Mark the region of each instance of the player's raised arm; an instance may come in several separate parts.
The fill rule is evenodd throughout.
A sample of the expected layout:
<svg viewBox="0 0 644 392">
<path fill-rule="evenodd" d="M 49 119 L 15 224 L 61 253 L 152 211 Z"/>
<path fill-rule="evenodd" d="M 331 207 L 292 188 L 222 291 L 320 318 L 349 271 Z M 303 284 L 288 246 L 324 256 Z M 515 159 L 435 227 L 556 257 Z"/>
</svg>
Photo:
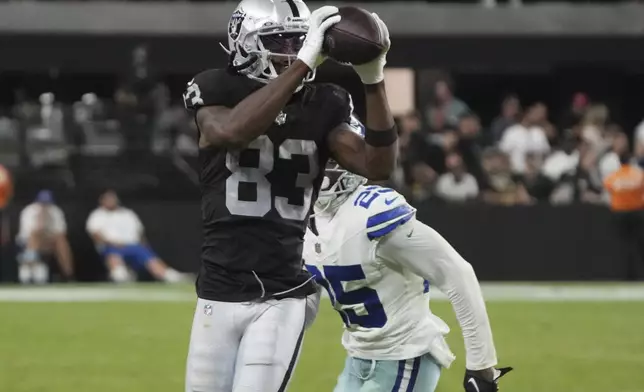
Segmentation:
<svg viewBox="0 0 644 392">
<path fill-rule="evenodd" d="M 330 16 L 338 12 L 337 7 L 325 6 L 313 12 L 310 17 L 307 36 L 297 56 L 297 60 L 276 78 L 244 99 L 232 108 L 219 105 L 209 106 L 202 101 L 200 105 L 196 107 L 196 122 L 203 137 L 199 143 L 200 147 L 219 146 L 234 148 L 244 148 L 252 141 L 266 132 L 309 72 L 313 70 L 323 62 L 321 54 L 324 32 L 331 26 L 340 20 L 340 15 Z M 200 97 L 191 91 L 190 83 L 184 99 L 194 104 L 199 102 Z M 198 84 L 195 91 L 199 91 Z"/>
<path fill-rule="evenodd" d="M 310 70 L 302 61 L 296 61 L 292 66 L 278 77 L 263 87 L 251 94 L 231 109 L 224 106 L 204 106 L 198 109 L 196 116 L 196 121 L 202 137 L 199 143 L 200 147 L 219 146 L 233 148 L 245 148 L 250 142 L 266 132 L 304 77 Z"/>
<path fill-rule="evenodd" d="M 395 168 L 398 153 L 397 130 L 389 106 L 385 89 L 384 78 L 384 69 L 386 62 L 386 56 L 390 46 L 389 32 L 385 24 L 377 15 L 373 14 L 379 25 L 381 32 L 385 38 L 386 46 L 381 55 L 372 62 L 362 65 L 353 65 L 354 69 L 361 79 L 364 86 L 366 98 L 366 111 L 365 134 L 363 139 L 346 129 L 346 125 L 341 125 L 330 134 L 330 147 L 337 162 L 348 170 L 374 181 L 387 180 Z"/>
<path fill-rule="evenodd" d="M 496 391 L 496 380 L 510 368 L 496 369 L 497 359 L 491 328 L 479 283 L 473 269 L 441 235 L 431 228 L 413 218 L 380 241 L 378 248 L 378 255 L 394 263 L 400 263 L 438 288 L 449 297 L 462 331 L 466 349 L 466 374 L 465 387 L 467 391 Z M 475 389 L 467 389 L 469 384 Z"/>
</svg>

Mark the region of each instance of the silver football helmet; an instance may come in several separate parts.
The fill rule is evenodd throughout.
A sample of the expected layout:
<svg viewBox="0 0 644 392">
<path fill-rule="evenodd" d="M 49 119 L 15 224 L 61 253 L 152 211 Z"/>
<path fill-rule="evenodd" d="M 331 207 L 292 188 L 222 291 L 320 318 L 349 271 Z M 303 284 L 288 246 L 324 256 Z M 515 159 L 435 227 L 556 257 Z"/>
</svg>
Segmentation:
<svg viewBox="0 0 644 392">
<path fill-rule="evenodd" d="M 221 45 L 230 57 L 230 66 L 233 70 L 254 80 L 266 83 L 277 76 L 297 59 L 297 54 L 303 43 L 309 28 L 308 21 L 311 12 L 302 0 L 242 0 L 232 14 L 228 27 L 228 47 Z M 315 76 L 314 70 L 307 77 L 304 82 L 312 81 Z"/>
</svg>

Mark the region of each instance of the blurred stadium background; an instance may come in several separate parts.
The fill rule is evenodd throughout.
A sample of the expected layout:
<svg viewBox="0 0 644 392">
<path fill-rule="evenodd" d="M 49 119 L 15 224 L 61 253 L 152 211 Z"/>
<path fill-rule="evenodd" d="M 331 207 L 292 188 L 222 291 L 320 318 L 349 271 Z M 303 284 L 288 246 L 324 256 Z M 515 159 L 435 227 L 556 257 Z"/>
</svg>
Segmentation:
<svg viewBox="0 0 644 392">
<path fill-rule="evenodd" d="M 644 286 L 637 281 L 644 277 L 643 226 L 638 205 L 627 228 L 611 208 L 604 181 L 620 168 L 620 157 L 635 169 L 644 164 L 644 5 L 636 1 L 462 1 L 441 2 L 372 1 L 358 5 L 377 12 L 390 28 L 393 41 L 386 78 L 392 106 L 399 122 L 402 153 L 399 168 L 391 183 L 417 205 L 420 219 L 439 230 L 474 266 L 484 285 L 501 362 L 518 368 L 503 382 L 504 391 L 533 392 L 644 392 Z M 13 197 L 7 205 L 0 190 L 0 392 L 91 390 L 95 392 L 180 391 L 194 297 L 191 285 L 130 284 L 117 287 L 107 281 L 107 273 L 84 227 L 101 191 L 113 188 L 144 223 L 149 243 L 168 264 L 181 272 L 195 272 L 200 259 L 200 218 L 196 134 L 191 117 L 184 111 L 181 94 L 186 82 L 202 69 L 226 66 L 227 59 L 217 42 L 224 41 L 228 20 L 236 1 L 128 1 L 0 1 L 0 163 L 13 178 Z M 63 279 L 52 259 L 52 286 L 40 287 L 18 285 L 18 216 L 43 188 L 51 191 L 67 222 L 67 235 L 74 261 L 74 280 Z M 308 336 L 292 391 L 331 391 L 343 361 L 339 320 L 327 305 Z M 460 360 L 442 376 L 439 392 L 459 391 L 463 365 L 462 340 L 450 308 L 438 295 L 433 310 L 451 324 L 450 342 Z M 353 93 L 358 115 L 364 111 L 359 81 L 348 69 L 326 63 L 317 80 L 337 82 Z"/>
</svg>

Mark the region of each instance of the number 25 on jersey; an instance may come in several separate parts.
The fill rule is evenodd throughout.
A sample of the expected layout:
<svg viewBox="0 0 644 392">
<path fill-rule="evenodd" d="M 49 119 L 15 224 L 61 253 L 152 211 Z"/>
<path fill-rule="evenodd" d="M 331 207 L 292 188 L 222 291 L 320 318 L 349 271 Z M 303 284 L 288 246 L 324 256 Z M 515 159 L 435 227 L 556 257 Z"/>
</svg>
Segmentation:
<svg viewBox="0 0 644 392">
<path fill-rule="evenodd" d="M 347 327 L 358 326 L 365 328 L 381 328 L 387 323 L 387 316 L 376 290 L 367 287 L 363 287 L 348 291 L 345 284 L 362 280 L 366 278 L 361 265 L 324 265 L 323 272 L 315 266 L 307 264 L 306 267 L 314 277 L 316 282 L 325 288 L 329 295 L 334 308 L 338 311 Z"/>
</svg>

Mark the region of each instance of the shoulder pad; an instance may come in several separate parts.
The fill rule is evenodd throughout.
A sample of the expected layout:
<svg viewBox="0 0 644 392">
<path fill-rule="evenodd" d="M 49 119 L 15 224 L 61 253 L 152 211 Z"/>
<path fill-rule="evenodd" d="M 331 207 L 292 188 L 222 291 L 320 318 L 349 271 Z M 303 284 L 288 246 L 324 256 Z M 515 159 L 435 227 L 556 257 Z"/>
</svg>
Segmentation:
<svg viewBox="0 0 644 392">
<path fill-rule="evenodd" d="M 343 88 L 335 84 L 329 83 L 325 83 L 317 85 L 317 86 L 328 108 L 328 116 L 332 116 L 332 126 L 335 127 L 343 123 L 355 126 L 357 121 L 354 115 L 354 107 L 351 95 Z"/>
<path fill-rule="evenodd" d="M 197 74 L 193 79 L 188 82 L 183 96 L 185 107 L 190 110 L 197 110 L 201 107 L 206 106 L 213 106 L 217 105 L 231 107 L 235 105 L 253 91 L 257 86 L 249 79 L 243 76 L 235 75 L 223 69 L 210 69 Z"/>
<path fill-rule="evenodd" d="M 362 188 L 361 191 L 353 201 L 354 206 L 367 209 L 366 233 L 370 240 L 376 239 L 385 236 L 401 225 L 407 222 L 415 216 L 416 209 L 408 204 L 404 196 L 392 189 L 379 186 L 368 186 Z"/>
</svg>

